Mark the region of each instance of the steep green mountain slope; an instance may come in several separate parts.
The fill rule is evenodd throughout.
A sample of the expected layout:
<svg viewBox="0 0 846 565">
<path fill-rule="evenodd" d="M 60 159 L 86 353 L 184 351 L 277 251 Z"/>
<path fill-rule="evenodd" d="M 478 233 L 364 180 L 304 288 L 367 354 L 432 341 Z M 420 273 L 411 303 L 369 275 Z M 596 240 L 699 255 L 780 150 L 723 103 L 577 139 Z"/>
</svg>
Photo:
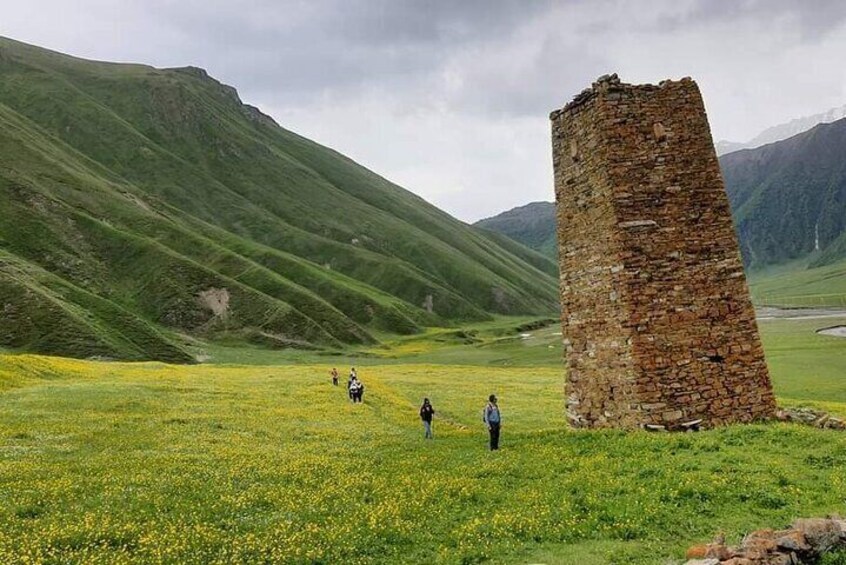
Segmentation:
<svg viewBox="0 0 846 565">
<path fill-rule="evenodd" d="M 472 228 L 335 152 L 285 130 L 256 109 L 241 102 L 235 91 L 195 68 L 167 69 L 86 61 L 0 38 L 0 312 L 3 318 L 0 346 L 76 356 L 100 355 L 134 359 L 188 360 L 180 334 L 231 337 L 281 346 L 309 347 L 371 342 L 373 330 L 412 334 L 424 325 L 489 318 L 490 314 L 545 314 L 555 310 L 555 265 L 530 250 Z"/>
<path fill-rule="evenodd" d="M 509 210 L 493 217 L 478 221 L 473 225 L 502 234 L 533 249 L 555 261 L 557 257 L 557 244 L 555 226 L 555 203 L 539 201 Z"/>
<path fill-rule="evenodd" d="M 818 252 L 811 266 L 830 264 L 846 256 L 846 137 L 846 118 L 829 124 L 821 124 L 808 131 L 782 141 L 754 149 L 740 151 L 722 156 L 720 160 L 745 261 L 752 269 L 786 262 Z"/>
<path fill-rule="evenodd" d="M 785 140 L 761 147 L 723 155 L 720 161 L 745 264 L 754 271 L 802 259 L 811 268 L 829 265 L 846 258 L 846 118 L 832 123 L 819 125 L 808 131 Z M 554 250 L 554 204 L 539 202 L 514 209 L 477 223 L 481 227 L 498 232 L 553 257 L 549 250 Z"/>
</svg>

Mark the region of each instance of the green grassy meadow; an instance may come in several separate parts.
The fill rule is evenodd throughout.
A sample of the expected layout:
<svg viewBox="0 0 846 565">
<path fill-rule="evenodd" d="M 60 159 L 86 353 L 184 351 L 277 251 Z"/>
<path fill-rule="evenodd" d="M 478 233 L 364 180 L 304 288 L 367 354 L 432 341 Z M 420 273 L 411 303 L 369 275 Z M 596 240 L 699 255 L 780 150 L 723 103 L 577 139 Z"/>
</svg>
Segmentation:
<svg viewBox="0 0 846 565">
<path fill-rule="evenodd" d="M 804 259 L 750 273 L 750 291 L 756 304 L 760 305 L 793 308 L 835 307 L 846 308 L 846 259 L 822 266 L 809 266 L 809 258 Z"/>
<path fill-rule="evenodd" d="M 563 374 L 556 325 L 520 332 L 526 320 L 503 319 L 462 329 L 429 330 L 424 337 L 405 337 L 387 347 L 326 359 L 312 352 L 286 353 L 221 347 L 207 349 L 213 363 L 188 367 L 155 363 L 108 363 L 23 355 L 0 355 L 0 562 L 5 563 L 580 563 L 669 563 L 680 561 L 686 547 L 725 531 L 731 541 L 752 528 L 783 525 L 796 517 L 846 511 L 846 434 L 787 424 L 760 424 L 677 435 L 570 430 L 563 421 Z M 761 329 L 776 390 L 781 403 L 819 405 L 846 416 L 846 339 L 815 335 L 815 328 L 835 323 L 829 320 L 763 320 Z M 498 393 L 504 414 L 502 451 L 488 452 L 480 412 L 487 394 Z M 349 404 L 344 388 L 331 386 L 327 373 L 333 364 L 345 370 L 354 362 L 367 386 L 364 405 Z M 437 411 L 434 442 L 424 442 L 415 409 L 423 396 L 430 396 Z"/>
</svg>

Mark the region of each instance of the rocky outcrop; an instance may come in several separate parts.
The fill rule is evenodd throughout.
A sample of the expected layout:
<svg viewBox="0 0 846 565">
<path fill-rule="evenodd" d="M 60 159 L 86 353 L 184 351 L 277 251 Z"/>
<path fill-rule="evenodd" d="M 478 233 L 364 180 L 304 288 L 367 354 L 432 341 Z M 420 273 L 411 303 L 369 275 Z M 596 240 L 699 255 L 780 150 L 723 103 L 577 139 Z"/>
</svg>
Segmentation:
<svg viewBox="0 0 846 565">
<path fill-rule="evenodd" d="M 842 419 L 823 411 L 810 408 L 781 408 L 776 414 L 776 418 L 781 421 L 800 423 L 824 429 L 846 430 L 846 422 Z"/>
<path fill-rule="evenodd" d="M 746 535 L 737 547 L 726 546 L 724 538 L 718 538 L 711 543 L 693 546 L 688 550 L 685 565 L 796 565 L 816 563 L 819 558 L 831 551 L 846 550 L 846 521 L 833 516 L 832 518 L 797 519 L 789 528 L 781 530 L 763 529 L 754 531 Z"/>
</svg>

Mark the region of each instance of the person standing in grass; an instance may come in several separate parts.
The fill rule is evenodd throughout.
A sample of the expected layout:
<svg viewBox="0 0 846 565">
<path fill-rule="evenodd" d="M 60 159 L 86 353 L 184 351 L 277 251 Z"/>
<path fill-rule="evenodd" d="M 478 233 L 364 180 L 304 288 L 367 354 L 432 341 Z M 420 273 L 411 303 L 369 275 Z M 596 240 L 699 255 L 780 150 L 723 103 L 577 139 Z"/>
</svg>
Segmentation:
<svg viewBox="0 0 846 565">
<path fill-rule="evenodd" d="M 351 401 L 354 401 L 352 386 L 354 381 L 357 380 L 357 377 L 354 366 L 350 372 L 347 383 L 348 394 Z"/>
<path fill-rule="evenodd" d="M 489 401 L 485 407 L 483 413 L 483 419 L 489 431 L 490 439 L 490 450 L 498 450 L 499 446 L 499 442 L 501 425 L 501 414 L 497 402 L 497 397 L 492 393 L 489 397 Z"/>
<path fill-rule="evenodd" d="M 422 405 L 419 412 L 424 428 L 424 439 L 433 439 L 432 423 L 435 411 L 428 398 L 424 398 Z"/>
<path fill-rule="evenodd" d="M 338 386 L 339 384 L 339 374 L 337 370 L 337 368 L 333 368 L 330 373 L 332 380 L 332 382 L 334 386 Z"/>
<path fill-rule="evenodd" d="M 364 386 L 357 378 L 352 378 L 350 386 L 350 397 L 353 403 L 359 403 L 363 402 L 363 398 Z"/>
</svg>

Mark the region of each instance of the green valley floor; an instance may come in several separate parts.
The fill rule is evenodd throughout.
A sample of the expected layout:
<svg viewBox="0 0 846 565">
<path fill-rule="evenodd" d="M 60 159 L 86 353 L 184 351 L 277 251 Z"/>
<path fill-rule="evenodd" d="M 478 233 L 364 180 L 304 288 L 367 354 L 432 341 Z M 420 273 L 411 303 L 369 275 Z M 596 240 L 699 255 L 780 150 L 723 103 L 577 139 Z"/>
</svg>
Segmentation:
<svg viewBox="0 0 846 565">
<path fill-rule="evenodd" d="M 482 563 L 673 563 L 682 559 L 685 547 L 724 531 L 731 542 L 750 529 L 784 525 L 796 517 L 846 512 L 846 433 L 787 424 L 738 426 L 690 434 L 654 434 L 570 430 L 563 420 L 563 372 L 556 326 L 527 330 L 521 321 L 501 320 L 497 323 L 459 330 L 433 330 L 349 357 L 315 358 L 232 348 L 209 348 L 207 353 L 220 364 L 178 366 L 153 363 L 110 363 L 21 355 L 0 355 L 0 563 Z M 761 327 L 779 402 L 790 406 L 813 405 L 846 416 L 846 339 L 815 334 L 815 329 L 846 320 L 762 320 Z M 502 451 L 489 453 L 480 417 L 485 398 L 493 391 L 500 397 L 504 416 Z M 364 405 L 350 405 L 343 387 L 332 387 L 328 373 L 333 363 L 344 373 L 354 361 L 366 387 Z M 423 396 L 430 396 L 437 411 L 434 441 L 424 441 L 416 410 Z"/>
</svg>

